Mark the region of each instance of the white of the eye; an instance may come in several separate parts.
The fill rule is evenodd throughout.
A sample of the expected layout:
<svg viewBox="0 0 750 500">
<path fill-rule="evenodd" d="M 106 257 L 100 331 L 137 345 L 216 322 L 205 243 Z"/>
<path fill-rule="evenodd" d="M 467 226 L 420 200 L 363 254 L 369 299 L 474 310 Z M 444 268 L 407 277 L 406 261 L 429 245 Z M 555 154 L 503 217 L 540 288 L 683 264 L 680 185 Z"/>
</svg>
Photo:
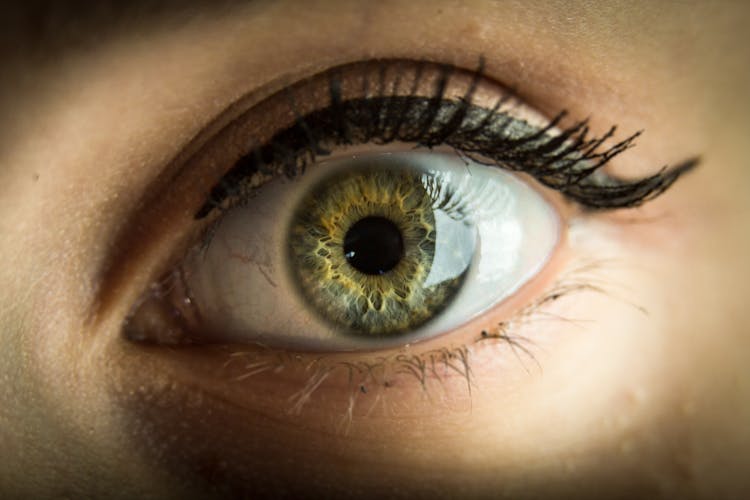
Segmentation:
<svg viewBox="0 0 750 500">
<path fill-rule="evenodd" d="M 209 340 L 218 341 L 258 342 L 282 347 L 318 350 L 338 350 L 369 349 L 414 341 L 451 330 L 481 314 L 508 297 L 544 267 L 558 241 L 559 223 L 555 211 L 539 193 L 513 174 L 467 161 L 452 154 L 412 152 L 349 155 L 321 162 L 292 184 L 278 179 L 262 189 L 246 205 L 230 210 L 217 228 L 207 252 L 197 252 L 184 264 L 188 285 L 208 329 L 220 336 Z M 462 211 L 435 209 L 437 240 L 433 262 L 426 287 L 457 276 L 469 268 L 462 287 L 450 305 L 434 319 L 412 333 L 378 341 L 339 333 L 320 319 L 300 297 L 291 281 L 285 254 L 286 230 L 297 201 L 328 171 L 339 168 L 346 169 L 368 164 L 374 156 L 440 179 L 439 186 L 450 186 L 461 202 Z M 433 193 L 436 207 L 445 193 Z"/>
<path fill-rule="evenodd" d="M 430 274 L 426 282 L 428 286 L 453 277 L 471 265 L 462 287 L 449 306 L 434 319 L 414 334 L 418 337 L 426 337 L 455 328 L 486 311 L 511 295 L 543 268 L 559 239 L 559 221 L 554 209 L 538 192 L 509 172 L 477 164 L 453 155 L 421 153 L 408 153 L 408 163 L 422 169 L 430 175 L 439 178 L 442 186 L 451 187 L 465 203 L 461 204 L 471 220 L 457 221 L 442 210 L 435 210 L 437 239 L 435 256 Z M 466 254 L 467 249 L 474 249 L 474 254 Z"/>
</svg>

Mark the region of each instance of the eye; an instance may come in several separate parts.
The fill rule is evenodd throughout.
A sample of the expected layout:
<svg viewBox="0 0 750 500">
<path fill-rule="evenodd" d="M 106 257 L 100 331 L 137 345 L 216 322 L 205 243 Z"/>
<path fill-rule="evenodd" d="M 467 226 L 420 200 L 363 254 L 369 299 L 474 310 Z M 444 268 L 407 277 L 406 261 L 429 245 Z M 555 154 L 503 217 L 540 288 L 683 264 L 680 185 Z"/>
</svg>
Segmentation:
<svg viewBox="0 0 750 500">
<path fill-rule="evenodd" d="M 480 70 L 472 74 L 433 64 L 385 61 L 338 68 L 288 87 L 255 105 L 198 154 L 194 163 L 213 165 L 225 161 L 232 166 L 212 188 L 208 200 L 196 210 L 195 223 L 201 235 L 134 308 L 124 330 L 131 339 L 170 343 L 255 343 L 286 349 L 333 351 L 377 349 L 422 340 L 450 331 L 503 301 L 542 269 L 557 245 L 561 225 L 555 211 L 539 190 L 550 187 L 580 206 L 597 209 L 633 206 L 660 193 L 692 166 L 691 162 L 640 180 L 625 181 L 605 175 L 599 168 L 630 145 L 635 135 L 599 152 L 600 147 L 615 131 L 590 139 L 585 121 L 556 131 L 564 113 L 549 122 L 484 79 Z M 271 132 L 263 128 L 263 120 L 272 123 Z M 512 171 L 526 172 L 528 182 Z"/>
<path fill-rule="evenodd" d="M 211 232 L 210 242 L 194 250 L 180 267 L 187 291 L 200 313 L 200 342 L 260 342 L 271 346 L 323 351 L 374 348 L 426 338 L 451 330 L 503 300 L 541 268 L 556 245 L 559 230 L 555 212 L 542 196 L 512 174 L 464 160 L 454 154 L 405 152 L 390 154 L 350 154 L 318 163 L 297 181 L 276 180 L 263 187 L 249 202 L 227 212 Z"/>
</svg>

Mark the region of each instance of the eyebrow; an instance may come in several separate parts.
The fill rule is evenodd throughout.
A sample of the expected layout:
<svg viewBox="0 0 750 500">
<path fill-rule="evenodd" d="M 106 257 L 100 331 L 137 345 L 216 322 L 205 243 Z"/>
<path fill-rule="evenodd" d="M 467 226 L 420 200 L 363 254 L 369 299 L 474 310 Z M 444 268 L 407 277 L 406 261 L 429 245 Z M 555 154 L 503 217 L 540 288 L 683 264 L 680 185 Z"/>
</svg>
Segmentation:
<svg viewBox="0 0 750 500">
<path fill-rule="evenodd" d="M 13 59 L 50 59 L 68 51 L 78 52 L 127 33 L 180 25 L 199 17 L 230 11 L 240 5 L 263 3 L 258 0 L 103 0 L 96 2 L 60 2 L 53 0 L 30 0 L 23 2 L 3 2 L 0 9 L 0 55 L 5 63 Z"/>
</svg>

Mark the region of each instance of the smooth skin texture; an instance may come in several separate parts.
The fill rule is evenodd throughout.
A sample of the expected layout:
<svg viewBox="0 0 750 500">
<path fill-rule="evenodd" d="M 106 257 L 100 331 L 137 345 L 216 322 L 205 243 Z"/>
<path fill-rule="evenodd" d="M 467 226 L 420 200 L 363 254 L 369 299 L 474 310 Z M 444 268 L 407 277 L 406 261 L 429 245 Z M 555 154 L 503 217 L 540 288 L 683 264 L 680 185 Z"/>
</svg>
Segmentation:
<svg viewBox="0 0 750 500">
<path fill-rule="evenodd" d="M 750 120 L 750 45 L 747 33 L 750 11 L 744 3 L 637 2 L 286 1 L 211 6 L 198 3 L 149 17 L 125 12 L 109 30 L 106 23 L 82 23 L 78 30 L 59 30 L 32 48 L 33 32 L 20 22 L 6 39 L 0 94 L 0 336 L 0 491 L 6 497 L 177 497 L 217 495 L 400 496 L 621 497 L 740 498 L 750 493 L 750 393 L 749 334 L 750 173 L 748 169 Z M 534 341 L 534 359 L 517 357 L 505 346 L 472 348 L 473 388 L 467 393 L 465 378 L 453 376 L 422 391 L 418 383 L 396 376 L 367 391 L 347 415 L 351 395 L 345 383 L 331 376 L 298 412 L 289 401 L 310 375 L 294 369 L 231 383 L 217 372 L 216 359 L 198 352 L 136 347 L 120 337 L 122 320 L 190 219 L 189 203 L 177 207 L 136 258 L 119 255 L 113 245 L 171 161 L 202 128 L 240 97 L 272 83 L 288 82 L 338 64 L 376 57 L 424 58 L 473 68 L 483 53 L 489 77 L 517 90 L 526 103 L 549 116 L 564 108 L 577 117 L 590 116 L 597 132 L 617 123 L 624 134 L 644 128 L 639 144 L 611 165 L 622 175 L 639 175 L 698 154 L 703 163 L 661 198 L 637 210 L 573 218 L 559 260 L 515 298 L 481 320 L 434 341 L 436 346 L 461 345 L 540 296 L 559 278 L 602 256 L 585 279 L 596 279 L 609 292 L 574 294 L 550 310 L 574 321 L 548 320 L 526 324 L 517 333 Z M 111 266 L 123 266 L 132 278 L 105 290 L 103 277 Z M 197 201 L 205 192 L 179 192 L 175 199 Z M 112 302 L 102 315 L 93 314 L 103 294 Z"/>
</svg>

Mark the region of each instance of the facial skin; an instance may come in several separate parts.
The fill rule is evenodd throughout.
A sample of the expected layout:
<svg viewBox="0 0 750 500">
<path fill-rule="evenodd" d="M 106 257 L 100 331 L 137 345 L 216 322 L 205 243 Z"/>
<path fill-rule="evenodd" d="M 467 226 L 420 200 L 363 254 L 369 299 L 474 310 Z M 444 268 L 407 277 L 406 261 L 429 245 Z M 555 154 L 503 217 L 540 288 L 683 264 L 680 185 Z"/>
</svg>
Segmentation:
<svg viewBox="0 0 750 500">
<path fill-rule="evenodd" d="M 85 22 L 76 36 L 61 32 L 33 50 L 22 48 L 31 35 L 16 27 L 17 49 L 6 50 L 0 101 L 0 336 L 0 491 L 6 496 L 180 497 L 217 495 L 374 496 L 647 497 L 740 498 L 750 492 L 750 399 L 748 273 L 750 207 L 747 134 L 750 130 L 748 8 L 739 2 L 716 5 L 681 3 L 434 2 L 288 1 L 212 6 L 208 3 L 149 18 L 125 13 L 110 31 Z M 518 92 L 526 104 L 549 116 L 565 108 L 576 118 L 589 116 L 597 133 L 617 123 L 621 136 L 645 129 L 636 146 L 610 165 L 619 175 L 640 176 L 699 154 L 702 164 L 661 197 L 637 209 L 570 217 L 558 255 L 536 279 L 491 313 L 426 345 L 390 350 L 387 357 L 469 345 L 472 386 L 455 370 L 422 386 L 408 374 L 386 373 L 368 382 L 368 391 L 352 392 L 344 371 L 334 371 L 301 407 L 295 398 L 316 373 L 289 359 L 284 370 L 236 380 L 247 369 L 210 350 L 139 346 L 121 338 L 122 320 L 186 233 L 206 190 L 195 180 L 170 187 L 165 175 L 194 137 L 238 99 L 345 63 L 381 57 L 434 60 L 472 69 L 483 54 L 488 77 Z M 481 329 L 509 320 L 560 282 L 593 283 L 606 292 L 578 291 L 548 306 L 546 318 L 515 325 L 515 333 L 531 340 L 532 358 L 498 341 L 489 346 L 472 343 Z M 155 215 L 153 199 L 167 199 Z"/>
</svg>

